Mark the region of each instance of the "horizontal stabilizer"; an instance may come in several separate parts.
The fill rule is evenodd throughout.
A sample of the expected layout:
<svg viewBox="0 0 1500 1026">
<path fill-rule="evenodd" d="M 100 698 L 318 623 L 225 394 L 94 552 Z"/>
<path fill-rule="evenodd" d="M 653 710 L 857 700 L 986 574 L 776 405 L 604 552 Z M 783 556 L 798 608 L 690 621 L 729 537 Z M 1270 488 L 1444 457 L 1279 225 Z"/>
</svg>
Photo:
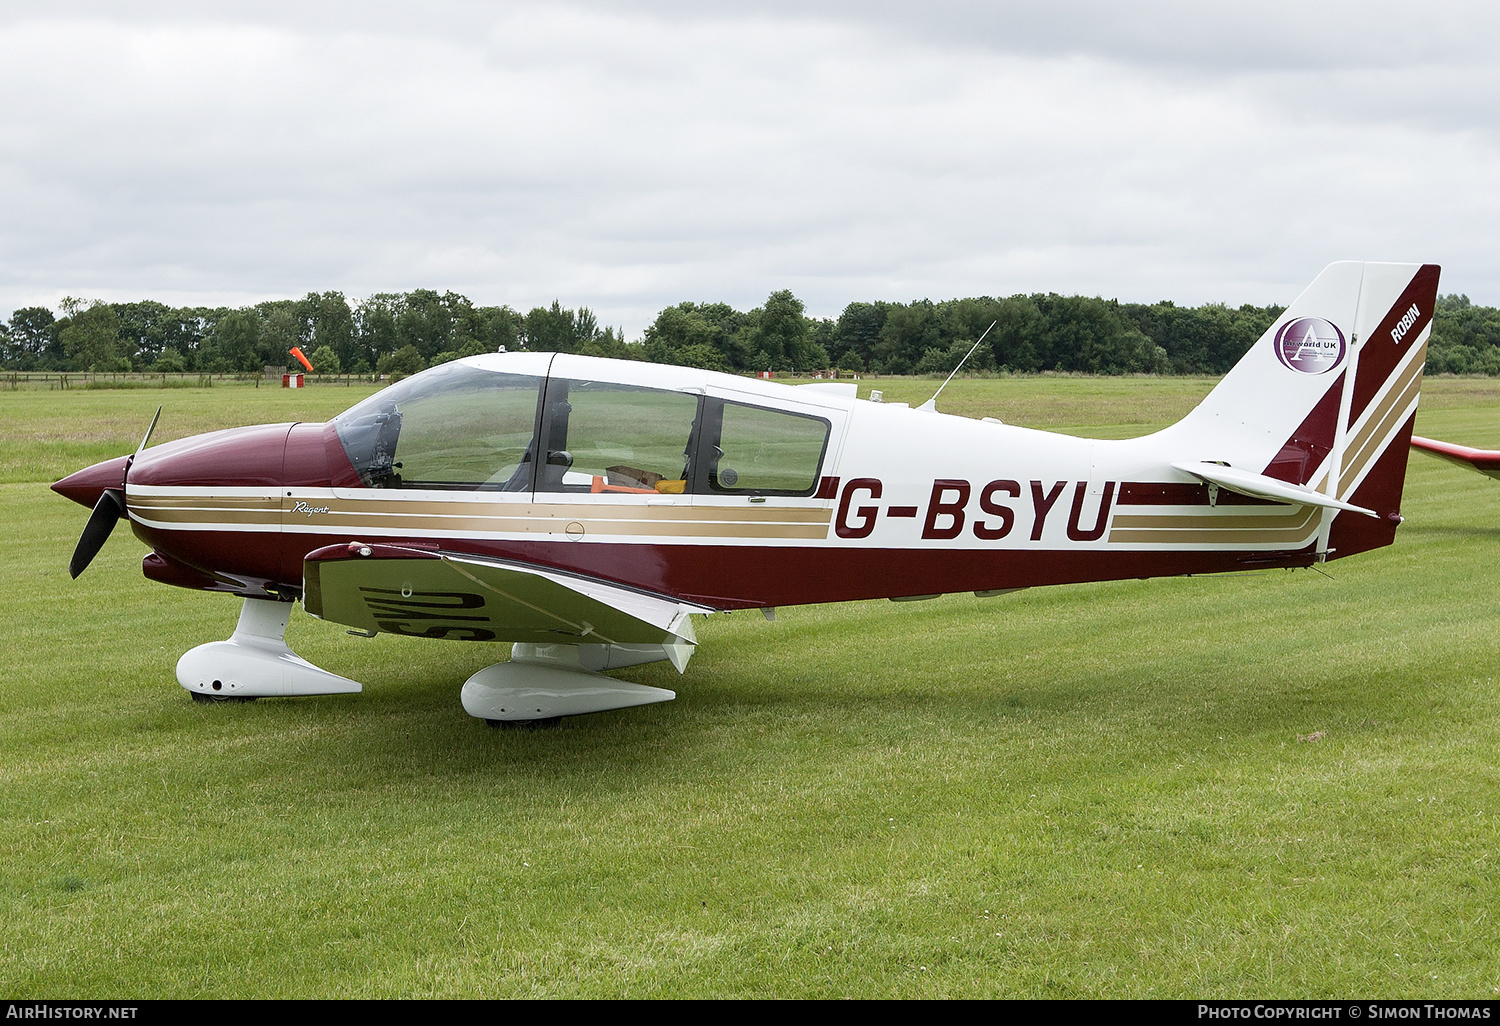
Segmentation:
<svg viewBox="0 0 1500 1026">
<path fill-rule="evenodd" d="M 1172 468 L 1196 477 L 1205 482 L 1249 497 L 1338 509 L 1378 518 L 1379 514 L 1372 510 L 1354 505 L 1306 487 L 1260 474 L 1208 462 L 1178 462 L 1171 464 Z"/>
</svg>

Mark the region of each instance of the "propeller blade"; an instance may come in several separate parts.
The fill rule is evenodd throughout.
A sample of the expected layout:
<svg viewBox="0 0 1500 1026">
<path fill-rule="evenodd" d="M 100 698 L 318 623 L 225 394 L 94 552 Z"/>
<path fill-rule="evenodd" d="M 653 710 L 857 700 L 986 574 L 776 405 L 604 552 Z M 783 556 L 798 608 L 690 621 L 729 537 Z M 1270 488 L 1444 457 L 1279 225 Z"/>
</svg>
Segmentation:
<svg viewBox="0 0 1500 1026">
<path fill-rule="evenodd" d="M 91 562 L 102 548 L 125 509 L 123 492 L 108 488 L 101 495 L 84 529 L 69 565 L 71 577 L 76 579 Z"/>
<path fill-rule="evenodd" d="M 132 459 L 139 456 L 146 446 L 159 420 L 163 408 L 160 404 L 155 414 Z"/>
</svg>

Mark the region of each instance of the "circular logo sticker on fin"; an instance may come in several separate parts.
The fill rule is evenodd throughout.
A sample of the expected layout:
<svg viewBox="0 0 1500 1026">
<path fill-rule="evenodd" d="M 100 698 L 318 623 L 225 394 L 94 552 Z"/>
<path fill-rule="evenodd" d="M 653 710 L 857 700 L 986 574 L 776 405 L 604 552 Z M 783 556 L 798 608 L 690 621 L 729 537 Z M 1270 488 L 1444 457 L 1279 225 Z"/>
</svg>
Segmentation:
<svg viewBox="0 0 1500 1026">
<path fill-rule="evenodd" d="M 1274 346 L 1277 358 L 1289 369 L 1306 374 L 1321 374 L 1338 365 L 1345 355 L 1345 340 L 1339 329 L 1329 321 L 1321 318 L 1303 317 L 1283 325 L 1276 335 Z"/>
</svg>

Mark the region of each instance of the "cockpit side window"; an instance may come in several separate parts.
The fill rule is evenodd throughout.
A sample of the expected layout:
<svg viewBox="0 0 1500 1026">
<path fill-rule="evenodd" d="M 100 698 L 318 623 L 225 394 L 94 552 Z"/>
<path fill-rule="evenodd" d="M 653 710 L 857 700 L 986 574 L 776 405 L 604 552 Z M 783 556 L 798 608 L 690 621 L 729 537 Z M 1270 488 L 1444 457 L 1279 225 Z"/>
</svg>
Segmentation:
<svg viewBox="0 0 1500 1026">
<path fill-rule="evenodd" d="M 704 428 L 696 490 L 710 494 L 742 494 L 800 496 L 813 495 L 819 484 L 819 472 L 829 439 L 830 423 L 821 417 L 714 399 L 709 401 L 703 420 Z"/>
<path fill-rule="evenodd" d="M 370 487 L 464 490 L 529 491 L 532 486 L 534 439 L 540 404 L 542 378 L 489 371 L 454 363 L 430 370 L 382 391 L 334 419 L 341 443 L 362 480 Z"/>
<path fill-rule="evenodd" d="M 686 491 L 701 399 L 694 394 L 607 382 L 554 378 L 548 381 L 543 423 L 545 453 L 537 475 L 537 492 L 600 492 L 657 494 L 679 494 Z"/>
</svg>

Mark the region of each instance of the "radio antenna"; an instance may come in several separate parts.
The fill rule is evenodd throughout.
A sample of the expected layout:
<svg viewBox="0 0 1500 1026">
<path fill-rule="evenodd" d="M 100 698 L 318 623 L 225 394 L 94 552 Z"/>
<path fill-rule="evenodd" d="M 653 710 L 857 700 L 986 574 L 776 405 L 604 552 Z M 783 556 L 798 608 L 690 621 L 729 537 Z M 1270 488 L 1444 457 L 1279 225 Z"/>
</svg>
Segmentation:
<svg viewBox="0 0 1500 1026">
<path fill-rule="evenodd" d="M 973 354 L 998 321 L 994 320 L 991 324 L 979 338 L 930 399 L 921 405 L 918 409 L 935 411 L 936 400 L 946 386 Z"/>
</svg>

